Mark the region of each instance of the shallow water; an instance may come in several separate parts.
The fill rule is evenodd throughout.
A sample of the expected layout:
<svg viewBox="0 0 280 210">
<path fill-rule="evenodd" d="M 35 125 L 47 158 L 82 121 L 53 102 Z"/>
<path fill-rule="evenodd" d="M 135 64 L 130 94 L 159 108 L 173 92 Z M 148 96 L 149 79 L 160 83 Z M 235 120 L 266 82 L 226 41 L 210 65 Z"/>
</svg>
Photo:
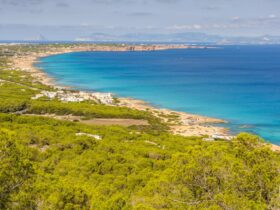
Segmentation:
<svg viewBox="0 0 280 210">
<path fill-rule="evenodd" d="M 280 145 L 280 46 L 223 46 L 213 49 L 190 49 L 147 52 L 83 52 L 58 55 L 43 58 L 36 65 L 55 78 L 59 84 L 72 86 L 81 89 L 116 93 L 120 96 L 132 97 L 145 100 L 157 106 L 225 119 L 231 122 L 227 125 L 234 133 L 245 131 L 255 133 L 272 142 Z"/>
</svg>

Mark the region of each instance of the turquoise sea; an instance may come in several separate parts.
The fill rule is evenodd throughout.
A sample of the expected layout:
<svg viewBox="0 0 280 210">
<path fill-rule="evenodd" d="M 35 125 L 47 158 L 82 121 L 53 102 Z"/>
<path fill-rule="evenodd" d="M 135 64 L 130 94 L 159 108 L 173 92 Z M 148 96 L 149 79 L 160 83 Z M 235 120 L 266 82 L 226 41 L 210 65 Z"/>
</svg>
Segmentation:
<svg viewBox="0 0 280 210">
<path fill-rule="evenodd" d="M 145 52 L 83 52 L 58 55 L 42 58 L 36 65 L 51 76 L 55 78 L 60 85 L 72 86 L 78 89 L 107 92 L 112 92 L 119 96 L 131 97 L 144 100 L 156 106 L 229 120 L 228 126 L 233 133 L 245 131 L 255 133 L 276 144 L 280 145 L 280 46 L 219 46 L 213 49 L 187 49 Z"/>
</svg>

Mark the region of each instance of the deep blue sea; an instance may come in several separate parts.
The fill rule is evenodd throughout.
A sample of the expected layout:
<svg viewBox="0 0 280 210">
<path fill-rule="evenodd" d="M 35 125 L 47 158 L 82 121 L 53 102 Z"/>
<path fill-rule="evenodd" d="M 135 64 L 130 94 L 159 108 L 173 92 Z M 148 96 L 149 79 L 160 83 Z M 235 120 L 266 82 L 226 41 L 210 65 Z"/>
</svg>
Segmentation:
<svg viewBox="0 0 280 210">
<path fill-rule="evenodd" d="M 58 55 L 43 58 L 36 65 L 54 78 L 62 85 L 72 86 L 78 89 L 108 92 L 114 93 L 119 96 L 131 97 L 144 100 L 156 106 L 229 120 L 228 126 L 234 133 L 243 131 L 255 133 L 272 142 L 280 145 L 280 46 L 219 46 L 214 49 L 187 49 L 145 52 L 83 52 Z"/>
</svg>

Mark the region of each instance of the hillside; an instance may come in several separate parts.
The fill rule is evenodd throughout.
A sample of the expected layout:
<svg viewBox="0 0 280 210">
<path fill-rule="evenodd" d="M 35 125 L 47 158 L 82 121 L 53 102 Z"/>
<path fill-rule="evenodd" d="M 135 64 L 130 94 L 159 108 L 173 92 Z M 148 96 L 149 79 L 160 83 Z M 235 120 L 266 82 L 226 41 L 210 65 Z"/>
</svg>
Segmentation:
<svg viewBox="0 0 280 210">
<path fill-rule="evenodd" d="M 167 116 L 169 122 L 147 110 L 137 110 L 132 108 L 117 106 L 117 99 L 110 105 L 101 103 L 97 100 L 91 99 L 80 102 L 67 102 L 46 97 L 33 98 L 44 91 L 54 92 L 54 87 L 43 84 L 35 80 L 32 74 L 15 68 L 11 64 L 11 58 L 32 52 L 39 53 L 54 46 L 20 46 L 4 47 L 0 46 L 0 118 L 0 209 L 140 209 L 276 209 L 280 208 L 279 188 L 280 184 L 280 154 L 272 151 L 269 144 L 257 136 L 243 133 L 230 140 L 205 141 L 204 136 L 196 137 L 184 137 L 170 133 L 170 125 L 176 121 L 176 116 Z M 139 120 L 146 123 L 136 123 L 125 126 L 115 125 L 98 125 L 87 122 L 94 119 L 121 120 Z"/>
</svg>

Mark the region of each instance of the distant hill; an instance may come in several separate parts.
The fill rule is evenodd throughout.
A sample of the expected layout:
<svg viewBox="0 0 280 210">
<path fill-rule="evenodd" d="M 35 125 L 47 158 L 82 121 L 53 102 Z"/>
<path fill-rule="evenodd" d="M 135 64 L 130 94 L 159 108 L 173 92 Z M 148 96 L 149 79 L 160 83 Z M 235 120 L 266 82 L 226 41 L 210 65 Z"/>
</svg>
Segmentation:
<svg viewBox="0 0 280 210">
<path fill-rule="evenodd" d="M 93 33 L 87 36 L 78 37 L 75 41 L 129 41 L 140 42 L 138 41 L 147 42 L 176 42 L 199 43 L 222 44 L 280 44 L 280 36 L 270 36 L 270 35 L 251 37 L 228 37 L 203 33 L 195 32 L 190 32 L 188 33 L 177 33 L 165 34 L 155 33 L 151 34 L 141 33 L 132 33 L 119 35 L 115 35 L 102 33 Z"/>
</svg>

